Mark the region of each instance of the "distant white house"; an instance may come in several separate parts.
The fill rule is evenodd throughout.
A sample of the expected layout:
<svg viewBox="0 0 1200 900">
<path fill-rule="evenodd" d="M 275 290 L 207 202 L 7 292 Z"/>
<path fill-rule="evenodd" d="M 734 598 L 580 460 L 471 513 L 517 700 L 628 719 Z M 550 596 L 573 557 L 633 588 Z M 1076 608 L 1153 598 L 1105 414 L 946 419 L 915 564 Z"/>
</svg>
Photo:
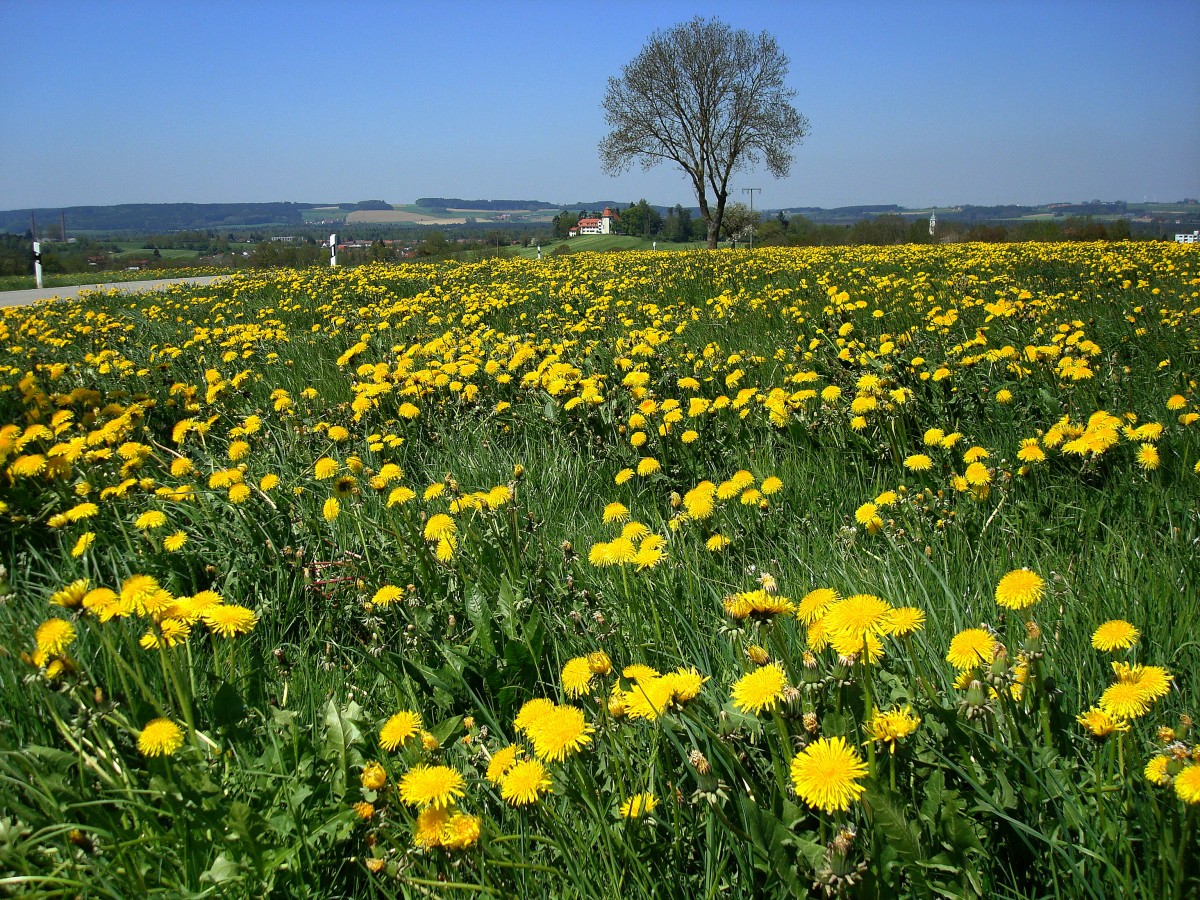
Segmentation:
<svg viewBox="0 0 1200 900">
<path fill-rule="evenodd" d="M 1200 243 L 1200 230 L 1196 230 L 1191 233 L 1177 233 L 1175 236 L 1175 241 L 1179 243 Z"/>
<path fill-rule="evenodd" d="M 612 226 L 615 219 L 620 218 L 613 210 L 606 207 L 599 218 L 592 217 L 579 219 L 573 235 L 569 233 L 570 237 L 576 234 L 612 234 Z"/>
</svg>

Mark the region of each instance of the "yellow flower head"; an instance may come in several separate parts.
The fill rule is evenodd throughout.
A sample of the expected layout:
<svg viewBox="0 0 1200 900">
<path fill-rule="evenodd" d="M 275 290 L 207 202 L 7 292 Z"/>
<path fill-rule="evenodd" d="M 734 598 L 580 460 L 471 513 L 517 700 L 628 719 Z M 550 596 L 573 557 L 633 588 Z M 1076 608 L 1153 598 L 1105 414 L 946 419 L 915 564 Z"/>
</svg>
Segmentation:
<svg viewBox="0 0 1200 900">
<path fill-rule="evenodd" d="M 184 738 L 181 728 L 174 722 L 166 718 L 156 718 L 147 723 L 140 732 L 137 740 L 139 752 L 147 757 L 170 756 L 182 746 Z"/>
<path fill-rule="evenodd" d="M 420 733 L 422 726 L 422 721 L 419 713 L 408 711 L 401 711 L 390 718 L 381 729 L 379 735 L 380 743 L 387 751 L 393 751 L 403 746 L 411 739 Z"/>
<path fill-rule="evenodd" d="M 784 695 L 787 686 L 787 677 L 781 665 L 776 662 L 761 667 L 743 676 L 734 683 L 731 690 L 731 698 L 735 707 L 744 712 L 758 714 L 765 710 L 772 710 Z"/>
<path fill-rule="evenodd" d="M 458 771 L 447 766 L 418 764 L 411 769 L 399 780 L 398 789 L 401 800 L 408 805 L 424 809 L 431 806 L 439 808 L 444 808 L 452 805 L 456 799 L 465 796 L 465 781 Z"/>
<path fill-rule="evenodd" d="M 1031 607 L 1042 599 L 1046 583 L 1038 574 L 1028 569 L 1023 568 L 1010 571 L 1000 579 L 995 592 L 995 599 L 997 604 L 1008 609 L 1021 610 Z"/>
<path fill-rule="evenodd" d="M 513 806 L 526 806 L 538 802 L 543 794 L 551 791 L 552 783 L 542 762 L 534 759 L 516 761 L 499 780 L 501 797 Z"/>
<path fill-rule="evenodd" d="M 619 811 L 622 817 L 628 819 L 640 818 L 652 812 L 658 805 L 659 801 L 652 793 L 644 792 L 633 795 L 621 803 Z"/>
<path fill-rule="evenodd" d="M 809 806 L 826 812 L 845 811 L 866 790 L 858 781 L 867 775 L 868 767 L 842 736 L 831 738 L 821 738 L 796 755 L 792 761 L 790 774 L 799 797 Z"/>
<path fill-rule="evenodd" d="M 1139 630 L 1129 622 L 1122 620 L 1111 620 L 1104 623 L 1093 632 L 1091 642 L 1093 648 L 1106 652 L 1121 649 L 1128 649 L 1136 643 L 1140 636 Z"/>
</svg>

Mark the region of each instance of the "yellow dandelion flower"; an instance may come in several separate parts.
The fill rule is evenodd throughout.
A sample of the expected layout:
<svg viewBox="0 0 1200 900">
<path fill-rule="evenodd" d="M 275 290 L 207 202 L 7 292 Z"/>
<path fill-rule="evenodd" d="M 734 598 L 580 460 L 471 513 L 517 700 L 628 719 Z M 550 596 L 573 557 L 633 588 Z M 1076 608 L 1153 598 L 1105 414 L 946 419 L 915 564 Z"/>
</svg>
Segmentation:
<svg viewBox="0 0 1200 900">
<path fill-rule="evenodd" d="M 661 470 L 661 465 L 658 460 L 652 457 L 645 457 L 640 460 L 637 469 L 637 474 L 642 477 L 646 477 L 654 474 Z"/>
<path fill-rule="evenodd" d="M 706 540 L 705 547 L 711 552 L 721 552 L 732 543 L 730 539 L 720 534 L 714 534 Z"/>
<path fill-rule="evenodd" d="M 386 606 L 400 598 L 403 594 L 402 588 L 390 585 L 385 585 L 376 591 L 371 600 L 372 604 L 382 606 Z"/>
<path fill-rule="evenodd" d="M 783 483 L 781 479 L 775 476 L 771 476 L 763 480 L 759 491 L 766 496 L 770 496 L 780 491 L 783 487 Z"/>
<path fill-rule="evenodd" d="M 1160 787 L 1171 785 L 1172 777 L 1167 769 L 1172 759 L 1164 754 L 1156 754 L 1147 763 L 1142 773 L 1148 782 Z M 1125 723 L 1125 730 L 1129 729 L 1129 725 Z"/>
<path fill-rule="evenodd" d="M 986 466 L 978 462 L 974 462 L 969 465 L 965 471 L 964 475 L 968 484 L 975 487 L 981 487 L 990 484 L 992 477 L 991 473 Z"/>
<path fill-rule="evenodd" d="M 586 722 L 583 711 L 573 706 L 556 706 L 540 717 L 528 728 L 526 732 L 533 746 L 535 754 L 542 759 L 551 762 L 560 761 L 568 756 L 581 750 L 591 741 L 590 733 L 594 732 L 594 727 Z"/>
<path fill-rule="evenodd" d="M 389 751 L 394 751 L 419 734 L 422 728 L 422 721 L 419 713 L 408 711 L 401 711 L 390 718 L 382 727 L 379 733 L 380 746 Z"/>
<path fill-rule="evenodd" d="M 333 477 L 337 472 L 339 468 L 339 462 L 328 457 L 322 457 L 315 462 L 314 467 L 314 477 L 319 480 L 325 480 Z"/>
<path fill-rule="evenodd" d="M 551 700 L 544 698 L 534 698 L 524 703 L 514 719 L 513 723 L 516 730 L 527 735 L 531 726 L 549 712 L 555 708 L 556 704 Z"/>
<path fill-rule="evenodd" d="M 494 753 L 489 761 L 486 773 L 487 780 L 498 787 L 502 782 L 503 776 L 509 772 L 519 759 L 522 753 L 520 745 L 513 744 L 503 748 Z"/>
<path fill-rule="evenodd" d="M 418 848 L 426 850 L 438 848 L 442 846 L 444 831 L 451 815 L 448 808 L 428 806 L 419 813 L 416 820 L 414 830 L 414 842 Z"/>
<path fill-rule="evenodd" d="M 1174 789 L 1180 800 L 1190 805 L 1200 804 L 1200 765 L 1194 764 L 1186 767 L 1174 777 Z"/>
<path fill-rule="evenodd" d="M 946 658 L 958 671 L 966 671 L 982 664 L 990 664 L 994 657 L 997 645 L 997 641 L 990 632 L 979 628 L 971 628 L 962 631 L 955 635 L 950 644 Z"/>
<path fill-rule="evenodd" d="M 169 535 L 163 539 L 163 548 L 169 552 L 177 552 L 185 545 L 188 539 L 187 533 L 181 530 Z"/>
<path fill-rule="evenodd" d="M 35 641 L 39 652 L 47 656 L 59 656 L 76 640 L 76 633 L 72 624 L 68 620 L 57 618 L 51 618 L 40 624 L 35 633 Z"/>
<path fill-rule="evenodd" d="M 70 584 L 52 594 L 49 599 L 50 604 L 68 608 L 74 608 L 79 607 L 88 591 L 89 579 L 84 578 L 75 580 Z"/>
<path fill-rule="evenodd" d="M 1092 707 L 1077 717 L 1077 722 L 1096 738 L 1104 738 L 1115 732 L 1130 731 L 1128 722 L 1112 716 L 1101 707 Z"/>
<path fill-rule="evenodd" d="M 238 483 L 229 487 L 228 492 L 228 498 L 231 503 L 236 504 L 240 504 L 246 501 L 251 495 L 251 490 L 249 486 L 243 483 Z"/>
<path fill-rule="evenodd" d="M 594 674 L 587 656 L 573 658 L 566 663 L 562 669 L 561 676 L 564 691 L 569 697 L 576 698 L 584 695 L 589 688 Z"/>
<path fill-rule="evenodd" d="M 831 738 L 820 738 L 793 757 L 790 774 L 799 797 L 809 806 L 828 813 L 848 810 L 851 803 L 859 798 L 866 788 L 858 782 L 868 774 L 868 767 L 842 736 Z"/>
<path fill-rule="evenodd" d="M 626 506 L 618 501 L 607 504 L 603 512 L 603 519 L 604 523 L 622 522 L 628 519 L 630 510 Z"/>
<path fill-rule="evenodd" d="M 81 535 L 71 551 L 71 557 L 76 558 L 81 556 L 90 548 L 94 541 L 96 536 L 94 532 L 89 531 Z"/>
<path fill-rule="evenodd" d="M 364 789 L 374 791 L 379 791 L 387 784 L 387 775 L 385 769 L 377 762 L 372 761 L 365 766 L 360 776 L 360 783 Z"/>
<path fill-rule="evenodd" d="M 420 808 L 432 807 L 443 808 L 451 806 L 457 798 L 465 797 L 465 781 L 459 771 L 447 766 L 418 764 L 404 774 L 398 784 L 399 796 L 405 804 Z"/>
<path fill-rule="evenodd" d="M 871 719 L 865 725 L 868 741 L 888 743 L 891 753 L 895 753 L 897 741 L 910 735 L 920 726 L 921 718 L 913 713 L 911 707 L 907 705 L 883 711 L 875 709 Z"/>
<path fill-rule="evenodd" d="M 455 536 L 457 532 L 457 526 L 453 518 L 444 513 L 439 513 L 430 517 L 424 526 L 424 536 L 427 541 L 435 542 Z"/>
<path fill-rule="evenodd" d="M 924 611 L 918 608 L 906 606 L 896 608 L 891 612 L 889 628 L 891 634 L 901 637 L 912 634 L 923 629 L 926 617 Z"/>
<path fill-rule="evenodd" d="M 534 758 L 515 761 L 499 781 L 501 796 L 504 800 L 514 806 L 527 806 L 538 802 L 544 794 L 552 790 L 552 783 L 542 762 Z"/>
<path fill-rule="evenodd" d="M 1152 700 L 1137 683 L 1117 682 L 1109 687 L 1102 693 L 1099 703 L 1100 708 L 1111 716 L 1124 720 L 1142 717 L 1149 711 Z"/>
<path fill-rule="evenodd" d="M 623 801 L 618 809 L 622 818 L 631 819 L 640 818 L 652 812 L 658 805 L 659 801 L 654 794 L 647 792 L 641 792 Z"/>
<path fill-rule="evenodd" d="M 455 812 L 444 825 L 442 835 L 442 846 L 449 850 L 463 850 L 475 845 L 481 835 L 481 819 L 477 816 Z"/>
<path fill-rule="evenodd" d="M 1021 610 L 1031 607 L 1041 600 L 1045 589 L 1045 582 L 1038 574 L 1026 568 L 1021 568 L 1009 572 L 1000 579 L 995 591 L 995 600 L 998 605 L 1008 609 Z"/>
<path fill-rule="evenodd" d="M 322 516 L 328 522 L 332 523 L 339 517 L 341 509 L 340 503 L 336 497 L 329 497 L 324 502 L 322 509 Z"/>
<path fill-rule="evenodd" d="M 1139 630 L 1129 622 L 1120 619 L 1106 621 L 1094 631 L 1091 638 L 1093 648 L 1105 652 L 1128 649 L 1138 642 L 1140 635 Z"/>
<path fill-rule="evenodd" d="M 731 690 L 731 698 L 735 707 L 744 712 L 758 714 L 765 710 L 772 710 L 782 697 L 788 685 L 785 672 L 779 663 L 771 663 L 743 676 L 734 683 Z"/>
<path fill-rule="evenodd" d="M 160 528 L 167 524 L 167 519 L 165 514 L 160 511 L 155 510 L 152 510 L 141 513 L 137 518 L 135 522 L 135 528 L 142 530 L 152 530 Z"/>
<path fill-rule="evenodd" d="M 614 482 L 618 485 L 622 485 L 628 482 L 634 475 L 634 470 L 631 468 L 624 468 L 618 472 L 614 478 Z"/>
<path fill-rule="evenodd" d="M 232 637 L 248 633 L 253 630 L 259 618 L 252 610 L 236 604 L 221 604 L 211 606 L 205 610 L 201 617 L 202 621 L 215 633 L 224 637 Z"/>
<path fill-rule="evenodd" d="M 1140 468 L 1147 472 L 1156 470 L 1160 464 L 1160 457 L 1159 452 L 1153 443 L 1142 443 L 1137 452 L 1137 462 Z"/>
<path fill-rule="evenodd" d="M 137 742 L 139 751 L 147 757 L 172 756 L 184 743 L 184 734 L 179 725 L 169 719 L 160 717 L 152 720 L 144 726 L 138 736 Z"/>
</svg>

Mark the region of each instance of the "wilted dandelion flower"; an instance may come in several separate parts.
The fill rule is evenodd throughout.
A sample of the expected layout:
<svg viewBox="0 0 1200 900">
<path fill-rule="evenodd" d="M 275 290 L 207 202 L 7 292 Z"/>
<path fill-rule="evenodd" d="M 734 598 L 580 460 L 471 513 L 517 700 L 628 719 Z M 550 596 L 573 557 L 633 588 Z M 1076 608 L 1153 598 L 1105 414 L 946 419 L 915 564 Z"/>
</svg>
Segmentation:
<svg viewBox="0 0 1200 900">
<path fill-rule="evenodd" d="M 538 802 L 544 794 L 551 791 L 552 783 L 541 761 L 534 759 L 516 761 L 499 780 L 501 797 L 513 806 L 526 806 Z"/>
<path fill-rule="evenodd" d="M 951 642 L 946 658 L 957 670 L 966 671 L 982 664 L 990 664 L 994 658 L 997 642 L 991 633 L 986 630 L 978 628 L 971 628 L 962 631 L 955 635 Z"/>
<path fill-rule="evenodd" d="M 1139 630 L 1129 622 L 1120 619 L 1106 621 L 1094 631 L 1091 638 L 1093 648 L 1105 652 L 1132 647 L 1138 640 L 1140 636 Z"/>
<path fill-rule="evenodd" d="M 995 599 L 997 604 L 1005 608 L 1016 610 L 1029 608 L 1041 600 L 1044 592 L 1045 582 L 1038 574 L 1026 568 L 1022 568 L 1009 572 L 1001 578 L 995 591 Z"/>
<path fill-rule="evenodd" d="M 793 757 L 790 774 L 798 795 L 808 806 L 828 812 L 845 811 L 866 789 L 857 781 L 868 774 L 868 767 L 843 737 L 821 738 Z"/>
<path fill-rule="evenodd" d="M 621 817 L 628 819 L 640 818 L 652 812 L 658 805 L 659 801 L 652 793 L 642 792 L 632 796 L 621 803 L 619 810 Z"/>
<path fill-rule="evenodd" d="M 138 749 L 145 757 L 170 756 L 182 746 L 184 739 L 183 731 L 176 723 L 169 719 L 160 717 L 152 720 L 145 725 L 139 734 L 137 741 Z"/>
<path fill-rule="evenodd" d="M 420 733 L 422 726 L 422 721 L 419 713 L 408 711 L 401 711 L 390 718 L 381 729 L 379 733 L 380 746 L 389 751 L 393 751 L 403 746 L 411 739 Z"/>
<path fill-rule="evenodd" d="M 420 808 L 431 806 L 441 808 L 451 806 L 456 799 L 465 795 L 465 781 L 459 771 L 447 766 L 418 764 L 404 774 L 397 785 L 401 800 L 408 805 Z"/>
<path fill-rule="evenodd" d="M 788 685 L 786 675 L 781 665 L 776 662 L 762 667 L 741 677 L 731 687 L 731 698 L 735 707 L 744 712 L 758 714 L 764 710 L 772 710 L 783 696 Z"/>
</svg>

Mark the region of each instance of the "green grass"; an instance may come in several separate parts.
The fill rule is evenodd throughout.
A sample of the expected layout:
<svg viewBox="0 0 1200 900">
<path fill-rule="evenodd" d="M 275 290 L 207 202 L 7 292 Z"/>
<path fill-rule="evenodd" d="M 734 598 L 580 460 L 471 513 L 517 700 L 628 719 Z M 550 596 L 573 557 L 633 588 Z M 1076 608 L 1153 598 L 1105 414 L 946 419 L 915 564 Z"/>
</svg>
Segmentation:
<svg viewBox="0 0 1200 900">
<path fill-rule="evenodd" d="M 854 872 L 853 896 L 1187 896 L 1197 891 L 1196 808 L 1142 776 L 1169 725 L 1189 753 L 1200 663 L 1197 486 L 1197 408 L 1196 250 L 1163 244 L 911 247 L 671 253 L 590 253 L 358 268 L 245 274 L 217 287 L 6 312 L 0 363 L 0 449 L 5 476 L 0 534 L 12 598 L 0 603 L 0 887 L 52 895 L 417 896 L 454 894 L 575 897 L 798 896 Z M 767 574 L 794 604 L 819 587 L 920 609 L 926 625 L 910 637 L 882 634 L 882 659 L 842 661 L 792 614 L 727 615 L 726 599 L 758 589 Z M 120 591 L 134 574 L 152 575 L 176 599 L 209 589 L 258 615 L 251 633 L 223 638 L 201 620 L 175 648 L 143 649 L 157 595 L 142 597 L 113 619 L 47 601 L 75 579 Z M 594 730 L 578 752 L 546 762 L 553 792 L 517 808 L 486 777 L 489 756 L 515 741 L 535 753 L 513 718 L 535 696 L 579 707 Z M 416 814 L 397 787 L 420 764 L 449 765 L 467 779 L 457 809 L 480 818 L 481 838 L 469 849 L 415 849 Z M 1122 734 L 1094 739 L 1076 720 L 1113 683 L 1112 659 L 1165 667 L 1174 680 Z M 845 737 L 868 771 L 842 811 L 816 809 L 790 772 L 818 738 Z M 621 671 L 631 663 L 696 670 L 704 685 L 651 720 L 613 717 L 638 689 Z M 666 544 L 658 564 L 593 565 L 626 524 L 604 519 L 611 502 Z M 756 716 L 731 701 L 733 685 L 756 668 L 750 654 L 767 653 L 793 688 Z M 1006 649 L 956 687 L 946 651 L 962 629 L 990 627 Z M 25 661 L 46 618 L 71 621 L 70 667 L 54 673 Z M 1024 612 L 997 606 L 996 584 L 1022 566 L 1045 579 L 1042 601 Z M 893 747 L 866 737 L 872 707 L 910 706 L 922 723 Z M 1101 409 L 1122 418 L 1110 447 L 1089 457 L 1063 449 Z M 380 727 L 401 709 L 419 712 L 432 746 L 380 747 Z M 165 759 L 139 753 L 138 734 L 157 716 L 183 728 L 183 746 Z M 1121 617 L 1142 636 L 1128 653 L 1099 653 L 1090 643 L 1097 625 Z M 610 658 L 578 697 L 568 694 L 563 666 L 600 649 Z M 620 802 L 644 790 L 658 801 L 649 818 L 624 820 Z M 359 783 L 368 761 L 384 764 L 390 781 L 379 791 Z M 427 528 L 453 522 L 455 545 L 442 547 Z M 1064 356 L 1088 359 L 1088 378 L 1059 366 Z M 1041 463 L 1017 458 L 1029 438 L 1047 454 Z M 961 435 L 947 447 L 927 435 L 932 427 Z M 927 472 L 904 464 L 915 453 L 932 457 Z M 575 240 L 621 247 L 621 237 L 591 236 Z M 711 482 L 712 510 L 696 499 Z M 189 484 L 193 499 L 163 495 Z"/>
</svg>

